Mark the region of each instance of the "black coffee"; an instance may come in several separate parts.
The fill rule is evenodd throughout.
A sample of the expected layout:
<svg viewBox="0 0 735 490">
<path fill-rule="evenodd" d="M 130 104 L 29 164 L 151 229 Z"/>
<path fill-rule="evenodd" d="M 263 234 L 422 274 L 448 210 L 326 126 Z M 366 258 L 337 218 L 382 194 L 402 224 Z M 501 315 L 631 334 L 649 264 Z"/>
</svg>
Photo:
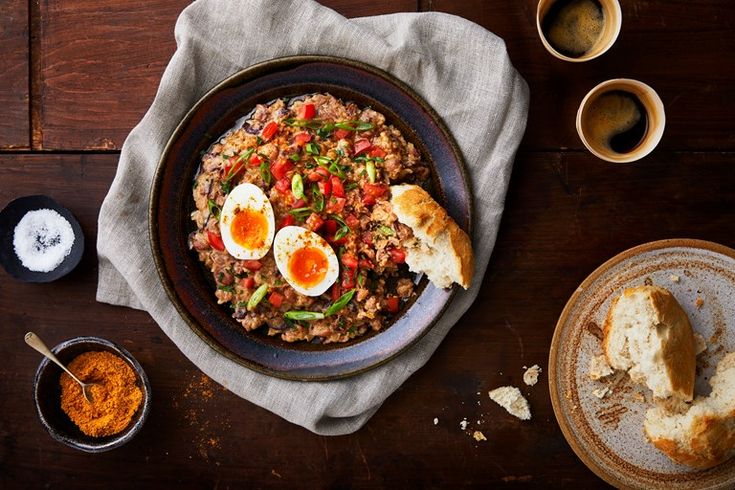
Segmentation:
<svg viewBox="0 0 735 490">
<path fill-rule="evenodd" d="M 558 0 L 552 5 L 542 21 L 542 30 L 547 41 L 560 53 L 569 57 L 579 57 L 591 50 L 601 36 L 604 25 L 604 12 L 600 3 L 596 0 Z"/>
<path fill-rule="evenodd" d="M 622 154 L 629 153 L 639 146 L 646 136 L 648 128 L 648 117 L 646 109 L 638 97 L 632 93 L 620 90 L 603 93 L 590 103 L 586 111 L 585 126 L 585 133 L 592 144 L 599 148 L 607 148 L 616 153 Z"/>
</svg>

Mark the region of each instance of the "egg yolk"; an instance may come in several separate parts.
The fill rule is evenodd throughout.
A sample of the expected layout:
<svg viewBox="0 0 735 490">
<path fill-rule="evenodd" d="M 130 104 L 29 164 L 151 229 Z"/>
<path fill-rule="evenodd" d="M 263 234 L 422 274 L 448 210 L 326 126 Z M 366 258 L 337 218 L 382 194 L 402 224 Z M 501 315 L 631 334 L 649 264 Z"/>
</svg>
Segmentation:
<svg viewBox="0 0 735 490">
<path fill-rule="evenodd" d="M 265 245 L 268 229 L 268 224 L 265 216 L 258 212 L 248 208 L 238 210 L 233 219 L 231 225 L 231 233 L 233 240 L 244 248 L 250 250 L 261 248 Z"/>
<path fill-rule="evenodd" d="M 288 268 L 291 278 L 304 287 L 312 287 L 320 283 L 326 275 L 328 267 L 328 261 L 326 255 L 321 249 L 313 247 L 305 247 L 296 250 L 289 259 Z"/>
</svg>

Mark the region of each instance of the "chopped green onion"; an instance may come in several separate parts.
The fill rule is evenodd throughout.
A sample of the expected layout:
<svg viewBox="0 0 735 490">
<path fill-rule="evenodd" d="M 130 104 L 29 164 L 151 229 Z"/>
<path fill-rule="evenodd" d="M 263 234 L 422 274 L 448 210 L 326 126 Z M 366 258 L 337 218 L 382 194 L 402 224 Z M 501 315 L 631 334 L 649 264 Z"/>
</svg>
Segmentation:
<svg viewBox="0 0 735 490">
<path fill-rule="evenodd" d="M 266 186 L 269 186 L 271 182 L 272 178 L 269 166 L 267 161 L 263 161 L 260 165 L 259 169 L 260 171 L 261 176 Z"/>
<path fill-rule="evenodd" d="M 320 151 L 320 150 L 319 146 L 315 143 L 311 142 L 306 144 L 305 148 L 307 153 L 311 154 L 312 155 L 319 155 Z"/>
<path fill-rule="evenodd" d="M 335 127 L 334 124 L 329 123 L 322 126 L 324 127 L 318 128 L 316 132 L 319 137 L 324 139 L 328 138 Z"/>
<path fill-rule="evenodd" d="M 373 128 L 373 124 L 363 121 L 343 121 L 335 123 L 335 127 L 341 129 L 349 131 L 363 131 L 368 130 Z"/>
<path fill-rule="evenodd" d="M 218 285 L 218 290 L 220 290 L 231 293 L 235 293 L 235 289 L 234 286 L 230 285 L 220 285 L 222 284 Z"/>
<path fill-rule="evenodd" d="M 292 178 L 291 185 L 291 189 L 293 194 L 296 199 L 304 199 L 304 194 L 303 179 L 299 173 L 295 173 Z"/>
<path fill-rule="evenodd" d="M 395 233 L 393 229 L 389 227 L 384 225 L 380 225 L 378 228 L 378 231 L 385 236 L 391 236 L 395 235 Z"/>
<path fill-rule="evenodd" d="M 359 274 L 357 278 L 357 282 L 360 287 L 363 287 L 366 279 L 365 275 L 361 273 L 362 274 Z"/>
<path fill-rule="evenodd" d="M 367 161 L 366 165 L 366 169 L 369 180 L 371 183 L 375 183 L 376 179 L 376 169 L 374 163 L 371 161 Z"/>
<path fill-rule="evenodd" d="M 341 179 L 345 179 L 346 175 L 340 166 L 339 166 L 335 163 L 333 163 L 329 166 L 328 171 L 332 174 L 339 177 Z"/>
<path fill-rule="evenodd" d="M 319 190 L 318 185 L 312 185 L 313 205 L 316 212 L 323 212 L 325 205 L 325 197 L 321 191 Z"/>
<path fill-rule="evenodd" d="M 293 216 L 298 219 L 304 219 L 313 212 L 311 208 L 305 207 L 301 208 L 299 208 L 290 210 L 289 213 Z"/>
<path fill-rule="evenodd" d="M 357 290 L 353 289 L 339 297 L 333 304 L 329 306 L 324 315 L 326 316 L 330 316 L 336 313 L 345 307 L 352 299 L 356 291 Z"/>
<path fill-rule="evenodd" d="M 345 186 L 345 190 L 348 191 L 353 190 L 359 187 L 359 184 L 355 182 L 351 182 L 346 185 Z"/>
<path fill-rule="evenodd" d="M 333 164 L 332 160 L 329 158 L 325 156 L 315 156 L 314 159 L 319 165 L 326 166 Z"/>
<path fill-rule="evenodd" d="M 285 313 L 284 317 L 289 320 L 300 321 L 307 321 L 324 319 L 326 314 L 318 312 L 304 311 L 293 310 Z"/>
<path fill-rule="evenodd" d="M 220 209 L 217 205 L 213 200 L 209 199 L 208 202 L 208 208 L 209 212 L 214 218 L 218 220 L 219 218 L 220 213 Z"/>
<path fill-rule="evenodd" d="M 328 217 L 335 220 L 343 226 L 347 226 L 347 225 L 343 218 L 338 215 L 334 214 L 329 214 Z"/>
<path fill-rule="evenodd" d="M 351 231 L 349 227 L 347 226 L 343 226 L 335 233 L 334 240 L 339 240 L 345 237 Z"/>
<path fill-rule="evenodd" d="M 290 160 L 294 162 L 298 162 L 300 159 L 300 155 L 297 153 L 293 153 L 289 158 Z"/>
<path fill-rule="evenodd" d="M 321 128 L 324 123 L 320 120 L 316 119 L 308 120 L 293 118 L 288 118 L 283 122 L 287 125 L 295 127 L 305 127 L 311 129 L 317 129 Z"/>
<path fill-rule="evenodd" d="M 254 310 L 256 306 L 260 303 L 265 296 L 268 290 L 268 284 L 263 284 L 257 288 L 253 293 L 249 299 L 247 303 L 247 310 L 250 311 Z"/>
</svg>

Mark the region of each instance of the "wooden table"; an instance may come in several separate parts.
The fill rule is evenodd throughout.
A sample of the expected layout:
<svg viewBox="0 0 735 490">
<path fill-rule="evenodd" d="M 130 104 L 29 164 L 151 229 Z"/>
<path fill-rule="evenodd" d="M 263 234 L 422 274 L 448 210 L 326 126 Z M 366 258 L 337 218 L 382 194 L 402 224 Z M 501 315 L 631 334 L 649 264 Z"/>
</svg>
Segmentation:
<svg viewBox="0 0 735 490">
<path fill-rule="evenodd" d="M 293 425 L 211 383 L 173 345 L 146 313 L 96 303 L 96 215 L 113 177 L 124 138 L 150 105 L 164 67 L 175 48 L 172 26 L 188 0 L 95 0 L 57 1 L 3 0 L 0 7 L 0 206 L 19 196 L 40 193 L 51 195 L 71 209 L 80 220 L 89 244 L 80 267 L 65 279 L 45 285 L 19 283 L 0 272 L 0 468 L 0 488 L 174 486 L 210 488 L 255 487 L 443 487 L 505 485 L 602 487 L 603 483 L 574 456 L 555 422 L 544 373 L 538 386 L 527 389 L 534 420 L 521 423 L 488 400 L 487 391 L 502 384 L 521 384 L 522 365 L 547 365 L 549 345 L 558 315 L 580 281 L 602 262 L 622 250 L 647 241 L 673 237 L 701 238 L 735 246 L 735 62 L 735 12 L 729 0 L 621 1 L 624 18 L 621 36 L 611 51 L 595 61 L 576 65 L 555 60 L 544 50 L 535 32 L 535 0 L 331 0 L 323 2 L 350 17 L 402 11 L 443 11 L 466 17 L 505 38 L 513 62 L 529 83 L 532 95 L 528 128 L 516 161 L 500 233 L 478 300 L 447 337 L 428 364 L 391 397 L 363 429 L 350 436 L 321 437 Z M 55 442 L 43 430 L 32 407 L 31 382 L 40 356 L 23 345 L 22 335 L 31 328 L 52 344 L 73 336 L 95 334 L 122 344 L 137 357 L 149 374 L 156 397 L 144 431 L 127 446 L 106 454 L 86 455 Z M 667 130 L 656 152 L 634 165 L 610 165 L 585 152 L 574 130 L 574 114 L 583 95 L 599 81 L 622 76 L 644 80 L 658 91 L 666 105 Z M 470 433 L 481 429 L 489 441 L 476 443 Z M 470 422 L 467 432 L 459 428 L 464 417 Z"/>
</svg>

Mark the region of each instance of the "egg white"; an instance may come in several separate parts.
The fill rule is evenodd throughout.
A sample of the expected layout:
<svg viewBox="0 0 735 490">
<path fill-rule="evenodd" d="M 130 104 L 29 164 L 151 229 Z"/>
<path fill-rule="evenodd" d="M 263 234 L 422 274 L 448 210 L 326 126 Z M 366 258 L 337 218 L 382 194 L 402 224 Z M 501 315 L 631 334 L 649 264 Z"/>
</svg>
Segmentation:
<svg viewBox="0 0 735 490">
<path fill-rule="evenodd" d="M 268 252 L 273 241 L 275 230 L 275 222 L 273 208 L 265 193 L 256 185 L 248 183 L 244 183 L 235 187 L 227 197 L 220 213 L 220 233 L 227 252 L 235 258 L 243 260 L 256 260 L 265 256 Z M 231 230 L 231 224 L 237 212 L 244 209 L 249 209 L 266 217 L 267 227 L 266 238 L 263 245 L 254 249 L 246 248 L 234 240 Z"/>
<path fill-rule="evenodd" d="M 273 247 L 276 264 L 279 271 L 292 288 L 301 294 L 312 297 L 321 295 L 336 281 L 339 275 L 339 263 L 332 247 L 319 235 L 307 229 L 296 226 L 287 226 L 278 231 L 275 237 Z M 307 288 L 298 283 L 292 278 L 288 267 L 290 258 L 296 250 L 307 247 L 313 247 L 321 250 L 327 258 L 327 271 L 324 278 L 314 286 Z"/>
</svg>

